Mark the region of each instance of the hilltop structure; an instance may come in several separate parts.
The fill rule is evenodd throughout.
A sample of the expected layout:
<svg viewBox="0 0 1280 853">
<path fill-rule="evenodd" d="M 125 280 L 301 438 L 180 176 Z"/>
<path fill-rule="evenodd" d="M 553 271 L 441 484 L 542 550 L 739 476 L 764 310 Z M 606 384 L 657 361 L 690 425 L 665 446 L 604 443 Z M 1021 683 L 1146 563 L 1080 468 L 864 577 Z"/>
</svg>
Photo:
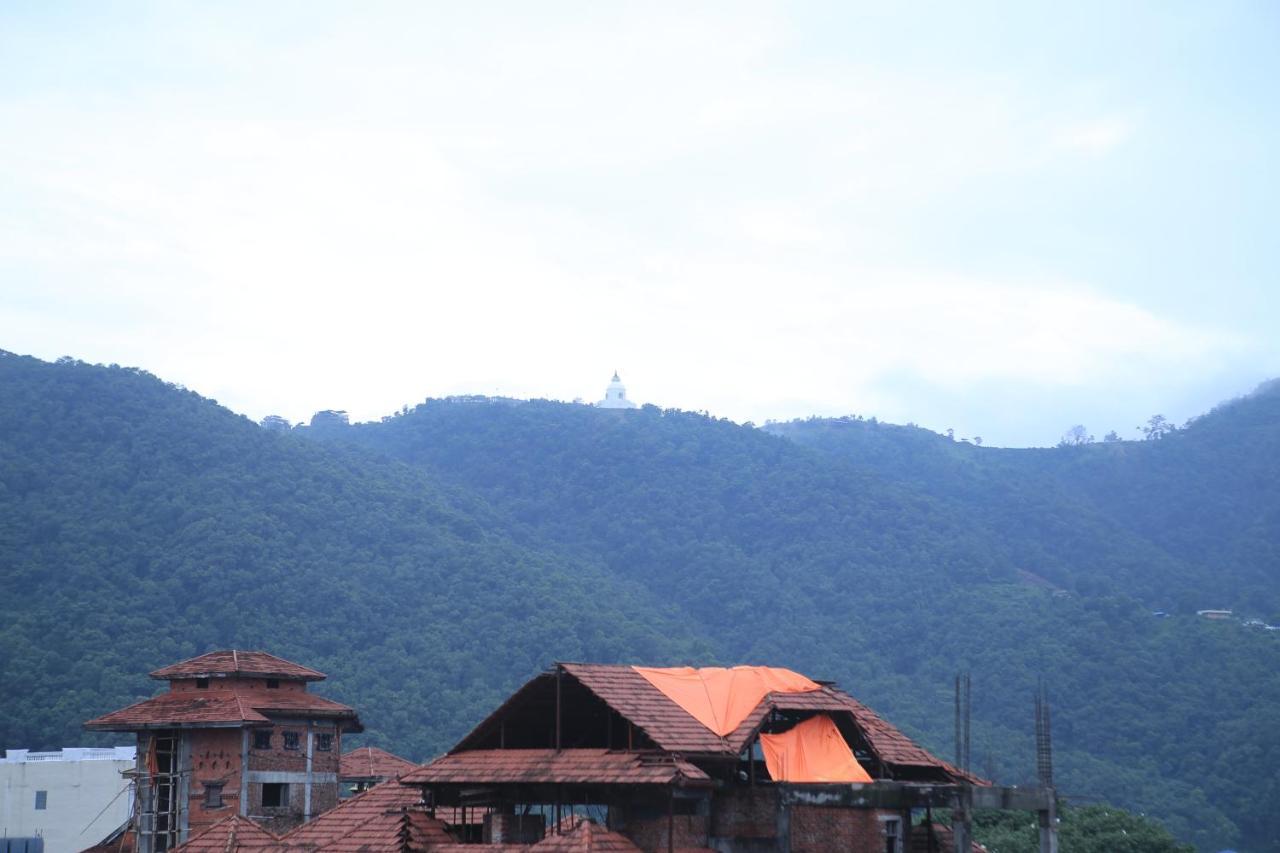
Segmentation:
<svg viewBox="0 0 1280 853">
<path fill-rule="evenodd" d="M 611 381 L 607 387 L 604 399 L 595 404 L 597 408 L 616 409 L 634 409 L 638 408 L 637 404 L 627 398 L 625 386 L 623 385 L 616 370 Z"/>
<path fill-rule="evenodd" d="M 363 730 L 356 713 L 352 708 L 307 692 L 307 683 L 325 679 L 325 674 L 260 651 L 225 650 L 212 652 L 156 670 L 150 677 L 170 682 L 168 692 L 86 722 L 89 730 L 135 732 L 137 739 L 135 828 L 138 853 L 155 853 L 173 848 L 194 834 L 232 815 L 251 819 L 273 833 L 290 829 L 338 803 L 341 735 Z"/>
</svg>

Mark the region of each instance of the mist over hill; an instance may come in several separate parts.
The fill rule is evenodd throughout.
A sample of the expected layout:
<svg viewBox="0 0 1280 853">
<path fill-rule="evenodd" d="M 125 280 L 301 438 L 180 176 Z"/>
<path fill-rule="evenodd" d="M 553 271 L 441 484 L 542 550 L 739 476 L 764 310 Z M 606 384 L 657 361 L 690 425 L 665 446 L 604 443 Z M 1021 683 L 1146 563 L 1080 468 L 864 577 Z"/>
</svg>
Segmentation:
<svg viewBox="0 0 1280 853">
<path fill-rule="evenodd" d="M 430 401 L 377 423 L 267 431 L 209 401 L 139 371 L 0 356 L 0 594 L 13 605 L 0 631 L 0 691 L 0 732 L 6 745 L 37 747 L 83 741 L 79 721 L 153 692 L 145 671 L 216 646 L 264 647 L 330 673 L 324 691 L 359 708 L 375 742 L 421 760 L 448 746 L 524 677 L 557 659 L 666 663 L 773 663 L 839 682 L 944 756 L 950 754 L 950 679 L 959 670 L 973 673 L 975 769 L 1012 784 L 1033 778 L 1030 699 L 1038 679 L 1046 680 L 1054 703 L 1058 777 L 1064 793 L 1150 813 L 1204 849 L 1273 850 L 1280 820 L 1259 805 L 1280 798 L 1280 633 L 1196 618 L 1194 610 L 1221 606 L 1280 623 L 1280 493 L 1280 393 L 1273 384 L 1159 440 L 1007 451 L 955 442 L 926 431 L 856 419 L 814 419 L 758 429 L 676 410 L 609 411 L 552 402 Z"/>
</svg>

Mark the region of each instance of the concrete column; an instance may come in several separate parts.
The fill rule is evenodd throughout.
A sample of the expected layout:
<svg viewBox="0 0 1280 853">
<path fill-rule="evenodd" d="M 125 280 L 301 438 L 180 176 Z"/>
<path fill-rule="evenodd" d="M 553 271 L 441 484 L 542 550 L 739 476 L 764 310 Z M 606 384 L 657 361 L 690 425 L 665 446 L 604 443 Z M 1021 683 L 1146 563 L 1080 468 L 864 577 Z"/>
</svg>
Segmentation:
<svg viewBox="0 0 1280 853">
<path fill-rule="evenodd" d="M 240 772 L 239 811 L 240 816 L 248 817 L 248 787 L 249 759 L 250 729 L 242 728 L 242 737 Z"/>
<path fill-rule="evenodd" d="M 960 800 L 958 806 L 953 812 L 952 825 L 955 853 L 971 853 L 972 847 L 972 810 L 973 802 L 972 789 L 966 784 L 960 788 Z"/>
<path fill-rule="evenodd" d="M 191 736 L 189 732 L 180 731 L 177 736 L 178 741 L 175 759 L 180 774 L 177 792 L 177 803 L 178 842 L 182 843 L 187 840 L 190 828 L 190 785 L 194 767 L 192 752 Z"/>
<path fill-rule="evenodd" d="M 1049 788 L 1048 808 L 1038 812 L 1039 834 L 1039 853 L 1058 853 L 1058 828 L 1056 812 L 1056 793 Z"/>
<path fill-rule="evenodd" d="M 304 822 L 311 820 L 311 809 L 313 774 L 313 760 L 314 726 L 313 721 L 308 721 L 306 737 L 306 779 L 304 787 Z"/>
</svg>

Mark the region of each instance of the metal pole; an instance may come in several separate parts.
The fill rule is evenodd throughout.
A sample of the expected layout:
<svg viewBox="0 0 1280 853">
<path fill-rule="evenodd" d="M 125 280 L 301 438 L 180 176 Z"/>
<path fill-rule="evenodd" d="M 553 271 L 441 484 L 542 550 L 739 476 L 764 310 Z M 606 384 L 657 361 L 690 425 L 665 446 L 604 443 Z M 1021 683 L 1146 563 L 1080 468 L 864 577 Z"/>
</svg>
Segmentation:
<svg viewBox="0 0 1280 853">
<path fill-rule="evenodd" d="M 561 726 L 562 704 L 562 667 L 557 663 L 556 670 L 556 692 L 555 715 L 555 748 L 558 753 L 561 749 Z"/>
</svg>

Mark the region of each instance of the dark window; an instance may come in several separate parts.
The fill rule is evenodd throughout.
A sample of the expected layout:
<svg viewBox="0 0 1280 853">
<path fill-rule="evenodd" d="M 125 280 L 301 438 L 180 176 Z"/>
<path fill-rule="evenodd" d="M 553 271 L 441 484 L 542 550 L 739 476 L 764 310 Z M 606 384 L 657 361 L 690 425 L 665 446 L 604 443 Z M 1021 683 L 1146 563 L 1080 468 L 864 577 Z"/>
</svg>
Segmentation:
<svg viewBox="0 0 1280 853">
<path fill-rule="evenodd" d="M 316 748 L 320 751 L 332 751 L 333 734 L 317 734 Z"/>
<path fill-rule="evenodd" d="M 222 792 L 224 787 L 223 783 L 212 783 L 206 782 L 204 785 L 204 795 L 205 793 L 204 806 L 207 809 L 215 809 L 223 807 Z"/>
<path fill-rule="evenodd" d="M 271 748 L 271 730 L 254 730 L 253 748 L 260 750 L 267 750 Z"/>
<path fill-rule="evenodd" d="M 209 678 L 197 678 L 196 681 L 196 687 L 199 689 L 209 689 Z"/>
<path fill-rule="evenodd" d="M 900 853 L 902 848 L 901 835 L 901 823 L 899 820 L 892 819 L 884 821 L 885 847 L 885 853 Z"/>
<path fill-rule="evenodd" d="M 672 810 L 675 815 L 694 815 L 698 814 L 699 800 L 691 798 L 675 798 L 672 804 Z"/>
<path fill-rule="evenodd" d="M 265 808 L 280 808 L 288 805 L 288 785 L 285 783 L 262 783 L 262 806 Z"/>
<path fill-rule="evenodd" d="M 35 793 L 35 801 L 34 808 L 37 810 L 46 810 L 47 806 L 47 790 L 37 790 Z"/>
<path fill-rule="evenodd" d="M 299 750 L 299 734 L 295 731 L 285 731 L 283 734 L 283 745 L 286 750 Z"/>
<path fill-rule="evenodd" d="M 280 685 L 279 679 L 266 679 L 266 687 L 269 689 L 278 689 Z"/>
</svg>

